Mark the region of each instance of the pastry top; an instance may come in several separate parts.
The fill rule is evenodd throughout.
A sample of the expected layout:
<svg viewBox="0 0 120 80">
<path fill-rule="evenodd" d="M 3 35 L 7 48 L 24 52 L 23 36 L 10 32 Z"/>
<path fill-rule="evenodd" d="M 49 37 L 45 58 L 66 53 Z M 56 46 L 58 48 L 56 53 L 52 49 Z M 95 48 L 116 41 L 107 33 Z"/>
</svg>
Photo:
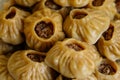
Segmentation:
<svg viewBox="0 0 120 80">
<path fill-rule="evenodd" d="M 71 11 L 69 15 L 68 15 L 63 24 L 63 28 L 67 36 L 71 38 L 71 37 L 77 39 L 91 44 L 95 44 L 102 34 L 102 33 L 108 29 L 110 22 L 110 18 L 108 17 L 103 13 L 102 12 L 101 10 L 87 9 L 75 9 L 71 10 Z"/>
<path fill-rule="evenodd" d="M 89 2 L 89 0 L 52 0 L 57 4 L 63 6 L 69 6 L 78 7 L 82 7 L 86 6 Z"/>
</svg>

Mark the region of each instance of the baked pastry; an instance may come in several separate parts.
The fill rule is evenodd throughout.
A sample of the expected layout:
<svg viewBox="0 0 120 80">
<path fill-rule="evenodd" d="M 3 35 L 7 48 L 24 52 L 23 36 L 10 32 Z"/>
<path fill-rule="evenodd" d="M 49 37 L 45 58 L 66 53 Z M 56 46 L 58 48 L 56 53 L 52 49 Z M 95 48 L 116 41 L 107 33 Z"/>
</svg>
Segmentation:
<svg viewBox="0 0 120 80">
<path fill-rule="evenodd" d="M 93 73 L 92 75 L 91 75 L 84 79 L 77 79 L 67 78 L 61 75 L 60 75 L 55 79 L 58 80 L 97 80 L 97 79 Z"/>
<path fill-rule="evenodd" d="M 95 76 L 96 74 L 97 80 L 119 80 L 120 76 L 120 69 L 116 63 L 117 62 L 112 61 L 108 59 L 103 59 L 99 65 L 100 66 L 96 67 Z"/>
<path fill-rule="evenodd" d="M 43 10 L 35 12 L 34 14 L 25 19 L 25 24 L 24 31 L 26 38 L 27 45 L 31 48 L 39 51 L 46 51 L 50 49 L 48 48 L 52 48 L 51 47 L 56 41 L 63 40 L 64 38 L 64 34 L 62 30 L 62 17 L 59 13 L 51 11 L 52 10 L 47 9 L 43 9 Z"/>
<path fill-rule="evenodd" d="M 110 23 L 110 19 L 105 15 L 104 14 L 101 10 L 87 9 L 73 9 L 68 16 L 64 22 L 63 26 L 64 32 L 65 32 L 67 36 L 71 38 L 71 37 L 79 40 L 84 41 L 91 44 L 95 44 L 102 34 L 102 33 L 108 29 Z"/>
<path fill-rule="evenodd" d="M 109 26 L 108 30 L 104 32 L 100 39 L 99 38 L 98 44 L 98 48 L 101 54 L 111 60 L 115 60 L 114 61 L 120 58 L 120 20 L 115 21 L 111 22 L 111 24 Z"/>
<path fill-rule="evenodd" d="M 90 0 L 90 1 L 88 5 L 89 8 L 100 10 L 103 10 L 102 14 L 103 13 L 107 14 L 105 15 L 108 16 L 112 21 L 114 17 L 117 12 L 116 7 L 114 6 L 116 6 L 114 2 L 116 0 Z"/>
<path fill-rule="evenodd" d="M 54 75 L 55 75 L 53 70 L 47 66 L 44 62 L 45 55 L 44 54 L 46 53 L 43 53 L 31 50 L 25 50 L 21 51 L 18 51 L 13 54 L 10 58 L 8 62 L 8 65 L 7 66 L 10 73 L 15 79 L 16 80 L 52 80 L 54 79 Z"/>
<path fill-rule="evenodd" d="M 7 68 L 8 58 L 6 56 L 2 55 L 0 55 L 0 79 L 5 80 L 14 80 L 9 73 Z"/>
<path fill-rule="evenodd" d="M 1 40 L 0 41 L 0 54 L 4 54 L 7 53 L 13 49 L 13 46 L 6 43 Z"/>
<path fill-rule="evenodd" d="M 22 43 L 24 40 L 21 34 L 23 31 L 23 19 L 29 15 L 29 13 L 18 9 L 14 7 L 12 7 L 8 10 L 4 10 L 0 12 L 0 37 L 4 42 L 15 45 Z"/>
<path fill-rule="evenodd" d="M 52 9 L 50 10 L 56 11 L 60 10 L 62 7 L 53 2 L 53 0 L 42 0 L 37 4 L 35 5 L 37 6 L 35 6 L 33 11 L 35 11 L 47 8 L 48 9 Z"/>
<path fill-rule="evenodd" d="M 76 78 L 81 79 L 85 78 L 93 73 L 96 65 L 98 64 L 100 60 L 100 56 L 94 46 L 88 44 L 74 39 L 67 39 L 62 42 L 56 42 L 56 44 L 49 50 L 45 59 L 45 63 L 50 67 L 52 68 L 63 75 L 64 76 L 70 78 Z M 85 70 L 86 72 L 83 71 Z"/>
<path fill-rule="evenodd" d="M 44 9 L 46 8 L 56 12 L 60 13 L 65 20 L 65 17 L 69 14 L 70 10 L 72 10 L 73 7 L 64 7 L 60 6 L 53 2 L 53 0 L 42 0 L 33 8 L 33 12 Z"/>
<path fill-rule="evenodd" d="M 86 6 L 89 2 L 91 0 L 53 0 L 55 3 L 61 6 L 69 6 L 78 7 L 82 7 Z"/>
<path fill-rule="evenodd" d="M 27 7 L 31 7 L 32 6 L 38 2 L 42 1 L 40 0 L 15 0 L 16 4 Z"/>
</svg>

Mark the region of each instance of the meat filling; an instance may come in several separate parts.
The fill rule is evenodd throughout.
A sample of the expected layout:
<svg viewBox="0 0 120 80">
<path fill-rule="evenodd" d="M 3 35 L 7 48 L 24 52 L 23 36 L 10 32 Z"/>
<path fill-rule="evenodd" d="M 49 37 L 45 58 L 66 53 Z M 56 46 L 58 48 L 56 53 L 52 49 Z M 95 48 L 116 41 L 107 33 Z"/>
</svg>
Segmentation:
<svg viewBox="0 0 120 80">
<path fill-rule="evenodd" d="M 120 13 L 120 0 L 115 0 L 117 12 Z"/>
<path fill-rule="evenodd" d="M 88 15 L 86 13 L 78 12 L 74 14 L 73 19 L 81 19 L 85 17 L 86 16 Z"/>
<path fill-rule="evenodd" d="M 54 10 L 58 10 L 62 8 L 62 7 L 56 4 L 51 0 L 47 0 L 45 3 L 45 5 L 49 8 Z"/>
<path fill-rule="evenodd" d="M 95 6 L 102 6 L 105 0 L 93 0 L 92 5 Z"/>
<path fill-rule="evenodd" d="M 35 30 L 38 36 L 42 38 L 48 39 L 49 38 L 53 35 L 53 24 L 51 22 L 47 23 L 43 21 L 39 23 L 38 23 L 35 28 Z"/>
<path fill-rule="evenodd" d="M 77 44 L 73 43 L 74 44 L 67 44 L 68 47 L 75 50 L 76 51 L 80 51 L 84 49 L 84 48 Z"/>
<path fill-rule="evenodd" d="M 36 62 L 40 62 L 44 61 L 45 56 L 43 56 L 36 54 L 29 54 L 26 56 L 32 60 L 32 61 Z"/>
<path fill-rule="evenodd" d="M 100 64 L 99 68 L 99 72 L 104 74 L 107 75 L 111 75 L 115 73 L 116 71 L 109 63 L 105 62 L 101 63 L 103 64 Z"/>
<path fill-rule="evenodd" d="M 16 13 L 16 11 L 14 9 L 12 10 L 7 14 L 6 19 L 11 19 L 15 17 Z"/>
<path fill-rule="evenodd" d="M 112 37 L 114 30 L 114 28 L 111 24 L 107 31 L 103 33 L 103 36 L 105 40 L 110 40 Z"/>
</svg>

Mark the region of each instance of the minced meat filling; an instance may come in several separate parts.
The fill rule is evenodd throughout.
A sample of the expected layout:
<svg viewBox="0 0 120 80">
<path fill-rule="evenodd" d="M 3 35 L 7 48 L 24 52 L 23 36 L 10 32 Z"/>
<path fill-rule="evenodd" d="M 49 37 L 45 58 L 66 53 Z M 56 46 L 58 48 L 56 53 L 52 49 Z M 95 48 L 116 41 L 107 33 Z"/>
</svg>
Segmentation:
<svg viewBox="0 0 120 80">
<path fill-rule="evenodd" d="M 62 8 L 62 7 L 56 4 L 51 0 L 47 0 L 45 3 L 45 5 L 49 8 L 54 10 L 58 10 Z"/>
<path fill-rule="evenodd" d="M 86 13 L 78 12 L 74 14 L 73 19 L 81 19 L 85 17 L 86 16 L 88 15 Z"/>
<path fill-rule="evenodd" d="M 42 38 L 48 39 L 49 38 L 53 35 L 53 24 L 51 22 L 47 23 L 46 24 L 43 20 L 42 22 L 38 23 L 35 28 L 35 30 L 38 36 Z"/>
<path fill-rule="evenodd" d="M 115 0 L 117 12 L 120 13 L 120 0 Z"/>
<path fill-rule="evenodd" d="M 36 54 L 29 54 L 26 56 L 32 60 L 32 61 L 36 62 L 40 62 L 44 61 L 45 56 L 43 56 Z"/>
<path fill-rule="evenodd" d="M 11 19 L 15 17 L 16 13 L 16 11 L 14 9 L 12 10 L 7 14 L 6 19 Z"/>
<path fill-rule="evenodd" d="M 103 36 L 105 40 L 110 40 L 112 37 L 114 30 L 114 28 L 111 24 L 107 31 L 103 33 Z"/>
<path fill-rule="evenodd" d="M 102 6 L 105 0 L 93 0 L 92 5 L 95 6 Z"/>
<path fill-rule="evenodd" d="M 103 62 L 105 63 L 100 64 L 99 68 L 99 72 L 104 74 L 107 75 L 111 75 L 115 73 L 116 71 L 109 63 Z"/>
<path fill-rule="evenodd" d="M 84 49 L 84 48 L 77 44 L 73 43 L 74 44 L 67 44 L 68 47 L 75 50 L 76 51 L 80 51 Z"/>
</svg>

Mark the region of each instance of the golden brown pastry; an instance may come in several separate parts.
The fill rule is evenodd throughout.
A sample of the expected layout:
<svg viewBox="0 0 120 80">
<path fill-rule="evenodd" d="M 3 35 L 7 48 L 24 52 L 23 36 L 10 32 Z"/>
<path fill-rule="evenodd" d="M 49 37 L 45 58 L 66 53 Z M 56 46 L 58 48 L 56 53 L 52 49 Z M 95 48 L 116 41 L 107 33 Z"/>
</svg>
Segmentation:
<svg viewBox="0 0 120 80">
<path fill-rule="evenodd" d="M 32 48 L 39 51 L 45 51 L 49 50 L 49 49 L 56 41 L 63 40 L 64 38 L 64 34 L 62 30 L 62 17 L 59 13 L 51 11 L 52 10 L 47 9 L 43 9 L 43 10 L 35 12 L 34 14 L 25 19 L 25 26 L 24 31 L 26 38 L 27 45 L 31 48 Z"/>
<path fill-rule="evenodd" d="M 111 60 L 115 60 L 120 58 L 120 20 L 115 21 L 111 22 L 111 24 L 109 26 L 108 30 L 104 32 L 99 41 L 98 42 L 98 48 L 101 54 L 105 56 L 106 57 Z"/>
<path fill-rule="evenodd" d="M 32 6 L 38 2 L 42 0 L 15 0 L 16 4 L 27 7 L 31 7 Z"/>
<path fill-rule="evenodd" d="M 62 42 L 56 42 L 56 44 L 49 50 L 45 59 L 45 63 L 52 68 L 60 73 L 64 76 L 70 78 L 76 78 L 81 79 L 85 78 L 93 73 L 96 65 L 99 63 L 100 59 L 100 57 L 97 51 L 93 45 L 90 45 L 86 43 L 73 39 L 67 39 Z"/>
<path fill-rule="evenodd" d="M 63 6 L 69 6 L 78 7 L 82 7 L 86 6 L 89 2 L 91 0 L 52 0 L 57 4 Z"/>
<path fill-rule="evenodd" d="M 0 41 L 0 54 L 4 54 L 12 50 L 13 48 L 13 46 L 6 43 L 1 40 Z"/>
<path fill-rule="evenodd" d="M 0 55 L 0 79 L 3 80 L 14 80 L 9 73 L 7 68 L 8 58 L 3 55 Z"/>
<path fill-rule="evenodd" d="M 114 1 L 116 0 L 90 0 L 88 7 L 90 8 L 99 10 L 103 10 L 102 14 L 103 13 L 107 14 L 105 15 L 107 16 L 112 20 L 114 17 L 117 11 L 115 5 Z"/>
<path fill-rule="evenodd" d="M 73 9 L 70 13 L 68 17 L 66 19 L 64 23 L 63 28 L 67 36 L 71 38 L 71 37 L 79 40 L 84 41 L 91 44 L 95 44 L 102 34 L 102 33 L 108 29 L 110 23 L 110 19 L 105 15 L 104 14 L 101 10 L 87 9 Z"/>
<path fill-rule="evenodd" d="M 97 80 L 119 80 L 120 78 L 120 69 L 116 63 L 116 62 L 106 59 L 103 59 L 99 65 L 100 66 L 96 67 L 95 76 L 96 74 Z"/>
<path fill-rule="evenodd" d="M 53 0 L 42 0 L 37 4 L 36 5 L 34 9 L 34 11 L 38 10 L 45 9 L 45 8 L 50 9 L 54 11 L 59 11 L 62 7 L 53 2 Z"/>
<path fill-rule="evenodd" d="M 84 79 L 77 79 L 67 78 L 61 75 L 58 76 L 56 80 L 97 80 L 97 79 L 93 73 L 92 75 L 91 75 Z"/>
<path fill-rule="evenodd" d="M 46 8 L 59 13 L 63 16 L 64 20 L 65 18 L 69 13 L 71 9 L 72 10 L 73 7 L 64 7 L 60 6 L 53 2 L 53 0 L 42 0 L 37 4 L 36 5 L 33 9 L 33 12 L 43 9 L 47 9 Z"/>
<path fill-rule="evenodd" d="M 10 73 L 15 79 L 16 80 L 52 80 L 54 79 L 54 75 L 55 75 L 53 70 L 47 66 L 44 62 L 45 55 L 44 54 L 44 53 L 39 52 L 31 50 L 25 50 L 23 51 L 18 51 L 13 54 L 10 58 L 8 62 L 8 69 Z"/>
<path fill-rule="evenodd" d="M 23 38 L 21 34 L 21 33 L 23 30 L 23 19 L 29 15 L 29 13 L 18 9 L 14 7 L 12 7 L 8 10 L 4 10 L 0 12 L 0 37 L 4 42 L 15 45 L 22 43 L 24 39 Z"/>
</svg>

